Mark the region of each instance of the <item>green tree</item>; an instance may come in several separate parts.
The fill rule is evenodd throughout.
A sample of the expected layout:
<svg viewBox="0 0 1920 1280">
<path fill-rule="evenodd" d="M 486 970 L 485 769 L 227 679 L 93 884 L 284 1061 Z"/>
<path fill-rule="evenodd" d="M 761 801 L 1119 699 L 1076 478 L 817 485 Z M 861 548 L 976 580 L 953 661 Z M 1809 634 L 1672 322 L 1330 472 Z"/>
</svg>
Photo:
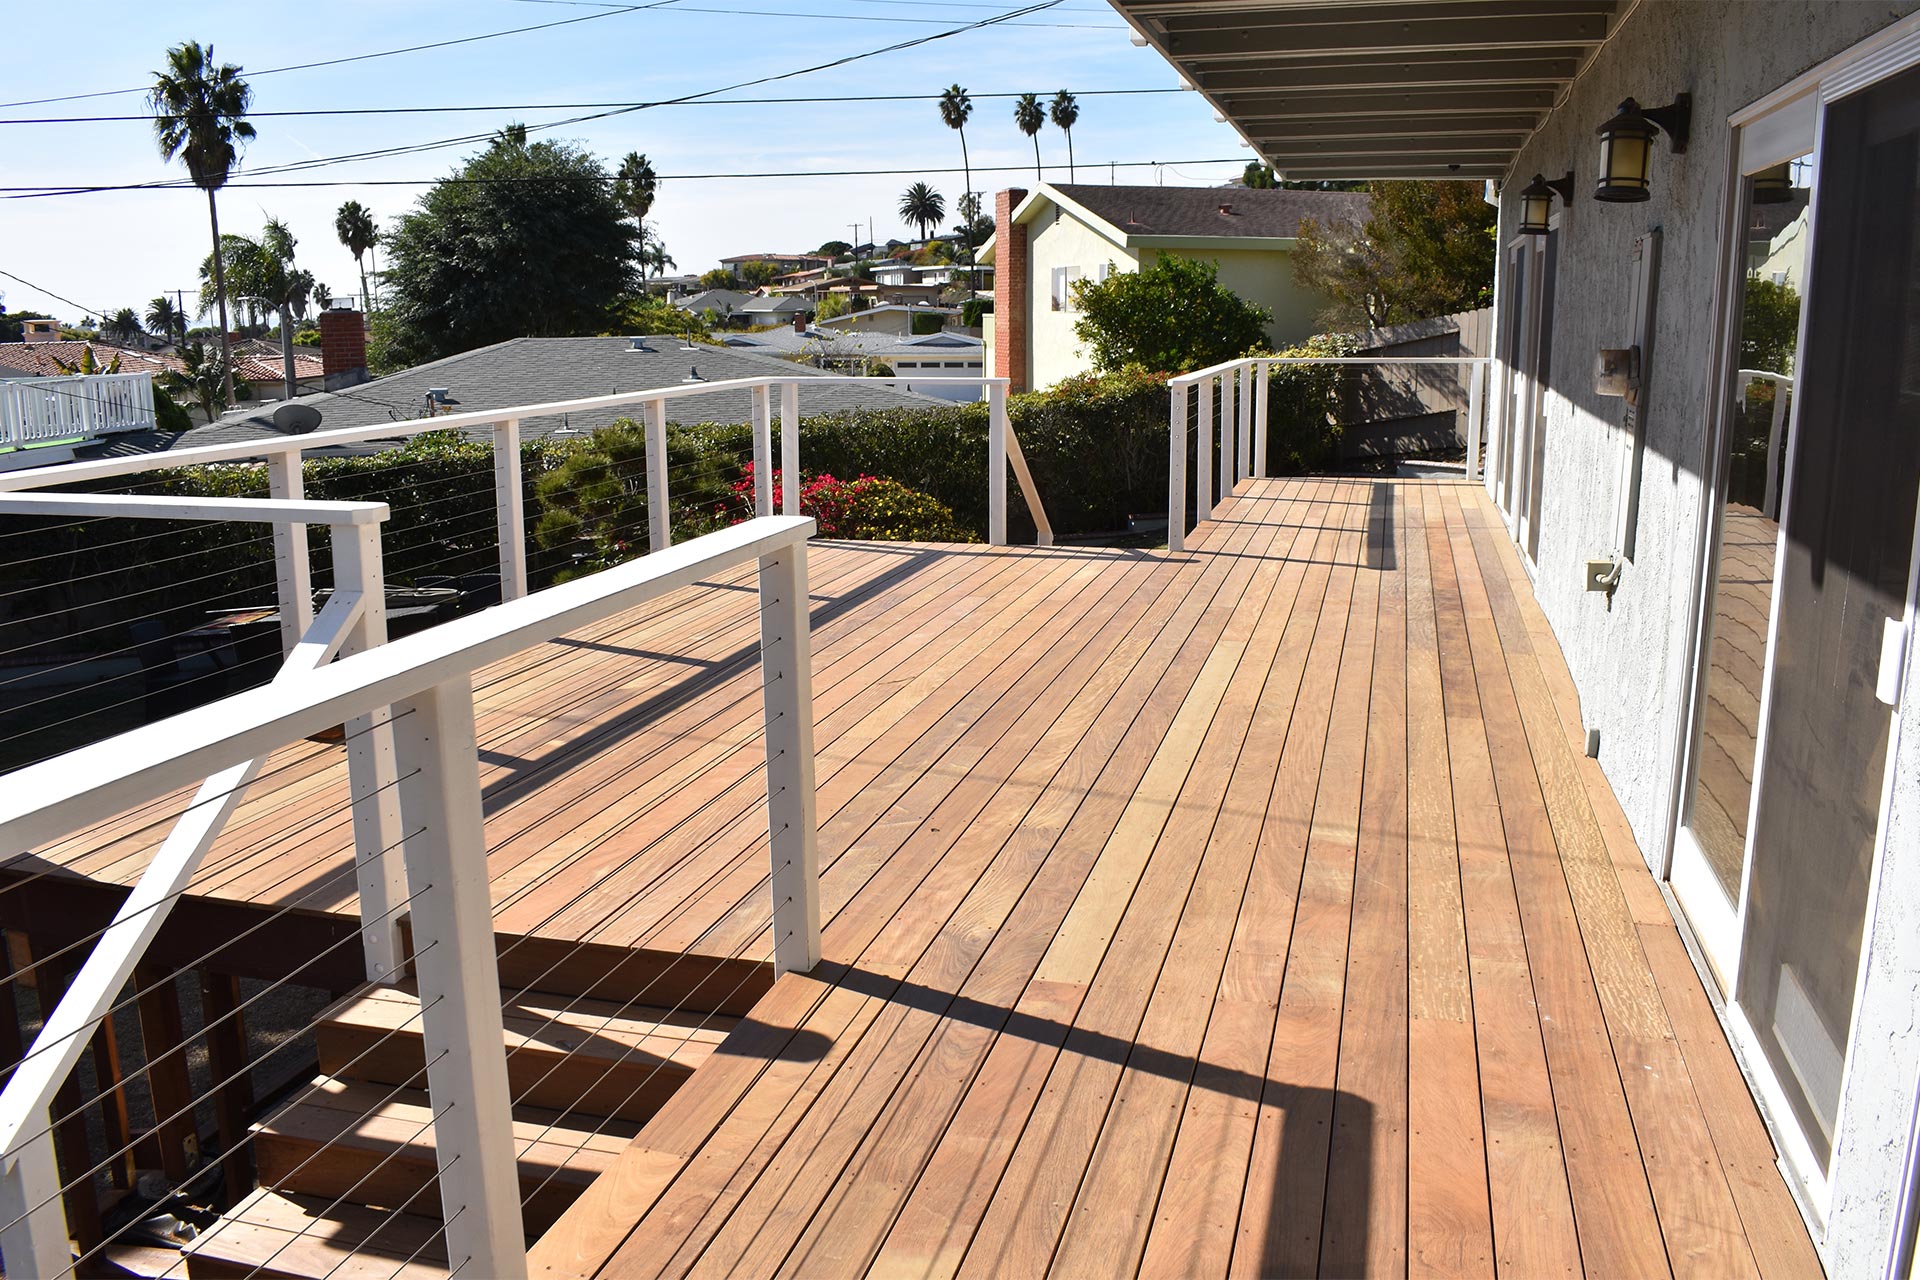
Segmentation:
<svg viewBox="0 0 1920 1280">
<path fill-rule="evenodd" d="M 816 307 L 815 318 L 822 321 L 832 319 L 847 314 L 853 309 L 849 295 L 843 292 L 830 292 L 821 298 Z"/>
<path fill-rule="evenodd" d="M 849 255 L 852 251 L 852 245 L 848 242 L 837 240 L 831 240 L 822 244 L 815 253 L 820 256 L 824 256 L 831 259 Z"/>
<path fill-rule="evenodd" d="M 731 288 L 740 281 L 725 267 L 716 267 L 702 274 L 697 281 L 703 289 L 720 289 Z"/>
<path fill-rule="evenodd" d="M 1745 279 L 1739 367 L 1792 375 L 1802 299 L 1790 284 L 1778 283 L 1751 272 Z"/>
<path fill-rule="evenodd" d="M 339 242 L 352 253 L 359 271 L 361 285 L 360 298 L 362 310 L 370 311 L 372 307 L 368 286 L 364 256 L 372 251 L 379 239 L 377 224 L 371 212 L 357 201 L 349 200 L 341 205 L 336 213 L 335 227 Z"/>
<path fill-rule="evenodd" d="M 1035 93 L 1023 93 L 1015 102 L 1013 114 L 1016 125 L 1032 142 L 1034 151 L 1037 181 L 1043 180 L 1038 135 L 1046 122 L 1046 113 Z"/>
<path fill-rule="evenodd" d="M 1103 281 L 1078 280 L 1073 291 L 1076 335 L 1089 345 L 1095 367 L 1104 372 L 1136 364 L 1154 372 L 1178 374 L 1236 358 L 1264 346 L 1270 316 L 1264 309 L 1241 298 L 1218 281 L 1218 264 L 1162 254 L 1153 264 L 1138 272 L 1116 272 Z"/>
<path fill-rule="evenodd" d="M 1065 133 L 1069 154 L 1070 184 L 1076 180 L 1072 139 L 1072 130 L 1079 120 L 1079 110 L 1075 96 L 1064 89 L 1057 92 L 1049 104 L 1049 113 L 1052 123 Z"/>
<path fill-rule="evenodd" d="M 917 226 L 923 242 L 930 237 L 930 228 L 936 225 L 944 218 L 946 211 L 945 200 L 939 193 L 923 180 L 912 184 L 901 196 L 898 211 L 903 220 Z"/>
<path fill-rule="evenodd" d="M 190 41 L 168 50 L 166 68 L 154 73 L 154 84 L 148 95 L 156 142 L 164 161 L 182 159 L 195 186 L 205 192 L 208 204 L 216 276 L 215 289 L 220 323 L 221 369 L 226 379 L 227 402 L 234 400 L 229 343 L 229 323 L 224 280 L 221 276 L 220 237 L 215 192 L 227 182 L 244 142 L 257 136 L 254 127 L 243 118 L 251 105 L 251 89 L 241 77 L 241 68 L 233 64 L 215 64 L 212 46 Z"/>
<path fill-rule="evenodd" d="M 780 269 L 775 263 L 762 260 L 742 263 L 738 279 L 755 288 L 771 285 L 778 279 L 781 273 Z"/>
<path fill-rule="evenodd" d="M 940 113 L 944 123 L 959 134 L 963 155 L 964 188 L 962 202 L 972 196 L 970 161 L 966 142 L 965 127 L 972 113 L 973 107 L 967 91 L 956 82 L 943 92 L 939 100 Z M 967 260 L 971 267 L 975 243 L 969 235 L 966 239 Z M 977 272 L 970 270 L 969 285 L 977 289 Z"/>
<path fill-rule="evenodd" d="M 601 333 L 617 320 L 622 302 L 639 289 L 637 233 L 615 195 L 615 181 L 593 155 L 566 141 L 542 141 L 521 147 L 497 141 L 461 165 L 454 178 L 430 189 L 387 235 L 386 310 L 394 319 L 393 356 L 410 361 L 432 359 L 518 336 L 566 336 Z"/>
<path fill-rule="evenodd" d="M 284 222 L 270 217 L 259 240 L 231 234 L 221 237 L 222 254 L 209 256 L 201 266 L 203 310 L 219 278 L 230 280 L 237 294 L 249 304 L 262 306 L 278 314 L 283 363 L 283 394 L 290 399 L 296 391 L 292 346 L 294 321 L 305 316 L 318 286 L 311 273 L 294 265 L 295 238 Z"/>
<path fill-rule="evenodd" d="M 18 342 L 24 338 L 24 321 L 32 319 L 51 319 L 56 318 L 47 314 L 29 310 L 25 311 L 10 312 L 0 303 L 0 342 Z"/>
<path fill-rule="evenodd" d="M 102 327 L 103 334 L 122 344 L 127 343 L 143 332 L 139 316 L 131 307 L 121 307 L 107 317 Z"/>
<path fill-rule="evenodd" d="M 1245 167 L 1242 178 L 1242 185 L 1250 189 L 1271 189 L 1277 186 L 1277 175 L 1271 166 L 1259 161 L 1250 161 Z"/>
<path fill-rule="evenodd" d="M 1327 297 L 1331 302 L 1320 318 L 1325 328 L 1389 325 L 1491 305 L 1497 211 L 1483 200 L 1477 185 L 1452 181 L 1382 181 L 1369 185 L 1369 211 L 1364 221 L 1324 224 L 1314 219 L 1303 219 L 1291 261 L 1296 282 Z"/>
<path fill-rule="evenodd" d="M 656 277 L 663 275 L 666 270 L 677 267 L 677 263 L 670 255 L 657 235 L 643 228 L 638 232 L 639 242 L 637 260 L 643 275 L 649 272 Z"/>
<path fill-rule="evenodd" d="M 145 322 L 149 329 L 178 344 L 184 342 L 189 319 L 173 300 L 165 295 L 158 295 L 148 303 L 144 316 Z"/>
</svg>

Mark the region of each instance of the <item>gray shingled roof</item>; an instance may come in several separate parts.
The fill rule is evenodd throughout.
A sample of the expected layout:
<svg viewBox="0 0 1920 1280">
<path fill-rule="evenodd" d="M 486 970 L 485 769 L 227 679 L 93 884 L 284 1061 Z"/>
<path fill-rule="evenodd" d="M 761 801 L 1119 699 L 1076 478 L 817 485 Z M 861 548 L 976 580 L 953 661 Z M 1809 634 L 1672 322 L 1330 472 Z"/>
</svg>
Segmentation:
<svg viewBox="0 0 1920 1280">
<path fill-rule="evenodd" d="M 453 412 L 467 412 L 681 385 L 694 368 L 708 382 L 770 375 L 817 379 L 821 386 L 801 391 L 801 411 L 808 415 L 862 408 L 925 407 L 935 402 L 928 398 L 798 365 L 769 356 L 701 344 L 688 352 L 679 338 L 656 336 L 646 339 L 647 351 L 631 351 L 629 338 L 520 338 L 440 360 L 339 392 L 301 396 L 295 401 L 321 410 L 321 430 L 377 424 L 420 417 L 430 388 L 447 387 Z M 751 421 L 751 393 L 743 389 L 690 396 L 669 402 L 669 421 L 684 423 Z M 171 447 L 187 447 L 279 435 L 270 416 L 278 404 L 183 433 Z M 583 432 L 637 414 L 638 405 L 572 415 L 565 425 Z M 534 438 L 560 430 L 561 418 L 528 418 L 522 421 L 523 438 Z"/>
<path fill-rule="evenodd" d="M 985 350 L 982 340 L 965 334 L 945 333 L 911 337 L 882 332 L 810 329 L 804 334 L 797 333 L 788 326 L 759 332 L 722 334 L 718 338 L 733 349 L 750 351 L 757 348 L 791 354 L 809 354 L 820 349 L 835 354 L 883 357 L 921 356 L 935 358 L 942 356 L 958 359 L 981 356 Z"/>
<path fill-rule="evenodd" d="M 1063 185 L 1054 189 L 1127 235 L 1293 238 L 1305 217 L 1324 223 L 1365 218 L 1368 205 L 1365 193 L 1213 187 Z"/>
</svg>

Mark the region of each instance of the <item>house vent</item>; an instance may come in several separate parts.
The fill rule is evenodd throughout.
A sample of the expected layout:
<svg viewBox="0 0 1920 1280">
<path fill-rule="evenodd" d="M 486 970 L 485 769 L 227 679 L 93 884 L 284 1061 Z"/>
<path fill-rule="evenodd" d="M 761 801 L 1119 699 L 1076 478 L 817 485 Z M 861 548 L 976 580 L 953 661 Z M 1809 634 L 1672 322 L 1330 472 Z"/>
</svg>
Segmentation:
<svg viewBox="0 0 1920 1280">
<path fill-rule="evenodd" d="M 645 353 L 651 353 L 652 349 L 648 347 L 643 336 L 634 336 L 629 338 L 630 346 L 626 349 L 630 352 Z"/>
<path fill-rule="evenodd" d="M 690 371 L 688 376 L 681 381 L 688 383 L 703 382 L 708 380 L 697 372 L 697 366 L 690 366 Z"/>
<path fill-rule="evenodd" d="M 1238 216 L 1235 212 L 1231 204 L 1222 204 L 1217 207 L 1219 212 L 1222 216 Z"/>
</svg>

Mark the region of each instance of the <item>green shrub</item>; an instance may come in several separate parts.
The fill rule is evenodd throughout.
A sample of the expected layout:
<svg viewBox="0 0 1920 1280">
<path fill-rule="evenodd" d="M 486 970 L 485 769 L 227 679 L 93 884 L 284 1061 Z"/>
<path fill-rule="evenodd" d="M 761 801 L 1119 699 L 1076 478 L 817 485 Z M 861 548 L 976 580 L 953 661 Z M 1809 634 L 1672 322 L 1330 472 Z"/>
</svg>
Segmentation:
<svg viewBox="0 0 1920 1280">
<path fill-rule="evenodd" d="M 925 336 L 940 333 L 944 326 L 945 317 L 937 313 L 931 314 L 912 314 L 911 319 L 911 332 L 913 336 Z"/>
<path fill-rule="evenodd" d="M 153 388 L 156 423 L 156 427 L 159 431 L 173 433 L 184 432 L 191 429 L 193 424 L 188 412 L 177 403 L 165 388 L 156 383 Z"/>
<path fill-rule="evenodd" d="M 1349 377 L 1348 366 L 1275 366 L 1269 372 L 1268 450 L 1269 472 L 1278 475 L 1297 474 L 1323 469 L 1333 462 L 1341 434 L 1342 396 Z M 1289 357 L 1338 357 L 1355 355 L 1359 339 L 1349 334 L 1322 334 L 1273 354 Z"/>
</svg>

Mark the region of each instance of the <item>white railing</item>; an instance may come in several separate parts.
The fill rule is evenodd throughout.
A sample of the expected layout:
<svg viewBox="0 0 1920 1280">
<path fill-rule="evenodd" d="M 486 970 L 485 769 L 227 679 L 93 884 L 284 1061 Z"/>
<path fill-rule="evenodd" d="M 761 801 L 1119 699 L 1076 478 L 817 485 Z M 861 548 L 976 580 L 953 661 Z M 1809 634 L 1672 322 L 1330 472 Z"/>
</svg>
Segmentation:
<svg viewBox="0 0 1920 1280">
<path fill-rule="evenodd" d="M 1768 436 L 1764 498 L 1764 514 L 1770 519 L 1779 519 L 1780 454 L 1785 438 L 1785 430 L 1794 384 L 1793 376 L 1771 371 L 1740 368 L 1736 374 L 1737 383 L 1736 394 L 1739 405 L 1744 410 L 1748 388 L 1755 380 L 1774 383 L 1774 394 Z"/>
<path fill-rule="evenodd" d="M 156 425 L 151 374 L 137 373 L 30 378 L 0 381 L 0 448 L 16 448 L 40 442 L 91 439 L 110 434 L 149 429 Z"/>
<path fill-rule="evenodd" d="M 303 497 L 301 459 L 312 450 L 411 437 L 429 431 L 491 429 L 502 599 L 511 600 L 528 594 L 527 559 L 520 451 L 520 423 L 526 419 L 580 414 L 639 405 L 645 425 L 647 506 L 650 522 L 649 550 L 656 553 L 671 545 L 666 429 L 668 405 L 677 399 L 743 389 L 752 395 L 757 516 L 775 514 L 771 489 L 772 429 L 777 395 L 782 477 L 779 512 L 800 515 L 800 388 L 822 379 L 773 376 L 697 383 L 355 427 L 0 473 L 0 493 L 123 477 L 157 469 L 265 458 L 273 498 L 295 500 Z M 1007 409 L 1007 378 L 976 378 L 986 388 L 989 407 L 988 460 L 988 543 L 1006 545 L 1006 478 L 1011 466 L 1034 520 L 1040 546 L 1053 542 L 1050 523 L 1011 425 Z M 276 523 L 273 535 L 284 648 L 290 653 L 312 618 L 305 523 Z M 905 384 L 910 378 L 857 379 L 862 384 Z"/>
<path fill-rule="evenodd" d="M 1217 502 L 1231 495 L 1239 480 L 1268 474 L 1270 375 L 1274 368 L 1305 366 L 1466 366 L 1469 370 L 1469 399 L 1465 431 L 1467 480 L 1477 479 L 1484 428 L 1486 357 L 1395 357 L 1297 357 L 1259 356 L 1240 358 L 1170 379 L 1168 548 L 1173 551 L 1184 550 L 1187 514 L 1189 409 L 1191 400 L 1197 399 L 1198 426 L 1193 464 L 1194 514 L 1196 522 L 1211 519 Z M 1218 489 L 1212 486 L 1217 457 Z"/>
<path fill-rule="evenodd" d="M 333 534 L 339 586 L 276 682 L 10 774 L 0 801 L 0 858 L 14 858 L 90 824 L 200 781 L 201 793 L 133 890 L 0 1096 L 0 1244 L 9 1276 L 54 1276 L 72 1269 L 50 1110 L 57 1091 L 257 766 L 269 752 L 334 725 L 347 724 L 349 743 L 385 743 L 376 791 L 349 778 L 359 859 L 363 815 L 378 825 L 382 866 L 362 874 L 362 930 L 394 924 L 388 902 L 409 903 L 442 1213 L 451 1269 L 484 1276 L 524 1276 L 527 1269 L 486 861 L 471 676 L 480 668 L 746 562 L 758 561 L 775 970 L 812 969 L 820 955 L 806 542 L 816 526 L 806 517 L 768 515 L 387 644 L 376 644 L 381 601 L 377 532 L 385 504 L 21 494 L 0 499 L 0 512 L 327 523 Z M 366 898 L 367 874 L 393 883 Z M 334 651 L 357 646 L 362 650 L 323 666 Z M 759 506 L 772 501 L 763 467 Z"/>
</svg>

